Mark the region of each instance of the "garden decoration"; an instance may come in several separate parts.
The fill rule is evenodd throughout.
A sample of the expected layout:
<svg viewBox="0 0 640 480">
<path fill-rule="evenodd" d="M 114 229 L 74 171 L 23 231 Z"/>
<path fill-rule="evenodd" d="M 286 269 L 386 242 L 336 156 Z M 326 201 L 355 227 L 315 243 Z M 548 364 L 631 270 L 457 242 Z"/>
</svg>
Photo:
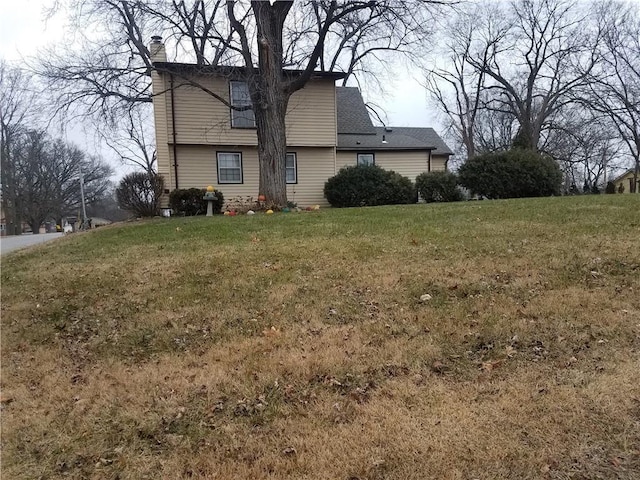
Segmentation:
<svg viewBox="0 0 640 480">
<path fill-rule="evenodd" d="M 206 216 L 213 216 L 213 202 L 217 200 L 217 196 L 216 196 L 214 187 L 210 185 L 206 188 L 206 192 L 204 195 L 203 199 L 207 201 L 207 211 Z"/>
</svg>

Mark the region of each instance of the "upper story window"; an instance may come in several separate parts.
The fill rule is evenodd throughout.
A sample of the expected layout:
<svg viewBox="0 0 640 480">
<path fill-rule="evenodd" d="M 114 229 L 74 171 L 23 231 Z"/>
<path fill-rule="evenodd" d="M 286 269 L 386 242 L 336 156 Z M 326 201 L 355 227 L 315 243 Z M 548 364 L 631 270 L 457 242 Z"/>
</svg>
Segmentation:
<svg viewBox="0 0 640 480">
<path fill-rule="evenodd" d="M 286 184 L 293 184 L 297 183 L 297 158 L 296 153 L 286 153 Z"/>
<path fill-rule="evenodd" d="M 357 156 L 357 165 L 374 165 L 375 163 L 375 157 L 373 153 L 358 153 Z"/>
<path fill-rule="evenodd" d="M 237 107 L 242 107 L 251 106 L 252 104 L 247 83 L 240 81 L 230 81 L 230 91 L 231 105 Z M 255 128 L 255 117 L 253 109 L 243 110 L 236 110 L 232 108 L 231 111 L 231 126 L 238 128 Z"/>
<path fill-rule="evenodd" d="M 218 181 L 219 184 L 231 184 L 235 183 L 239 184 L 243 183 L 242 161 L 242 157 L 241 153 L 235 152 L 217 152 L 217 159 Z"/>
</svg>

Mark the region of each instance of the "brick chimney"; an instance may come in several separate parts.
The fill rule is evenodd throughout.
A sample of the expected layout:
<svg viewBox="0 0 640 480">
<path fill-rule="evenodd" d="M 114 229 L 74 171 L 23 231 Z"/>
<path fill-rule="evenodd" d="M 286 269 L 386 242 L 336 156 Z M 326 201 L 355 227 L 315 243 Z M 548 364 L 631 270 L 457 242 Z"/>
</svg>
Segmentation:
<svg viewBox="0 0 640 480">
<path fill-rule="evenodd" d="M 152 62 L 167 62 L 165 47 L 161 36 L 152 36 L 151 39 L 150 47 L 149 47 L 151 59 Z"/>
</svg>

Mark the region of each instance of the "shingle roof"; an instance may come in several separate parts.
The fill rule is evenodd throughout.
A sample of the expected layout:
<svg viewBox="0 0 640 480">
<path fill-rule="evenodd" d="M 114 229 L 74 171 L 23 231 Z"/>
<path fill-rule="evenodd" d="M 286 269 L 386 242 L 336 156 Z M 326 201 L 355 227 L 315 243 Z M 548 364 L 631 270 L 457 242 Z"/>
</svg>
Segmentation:
<svg viewBox="0 0 640 480">
<path fill-rule="evenodd" d="M 338 150 L 431 150 L 435 154 L 446 154 L 450 155 L 453 153 L 444 142 L 432 128 L 402 127 L 374 127 L 375 135 L 351 134 L 346 134 L 338 133 Z"/>
<path fill-rule="evenodd" d="M 612 181 L 614 184 L 622 179 L 627 175 L 634 172 L 634 170 L 635 169 L 631 168 L 622 173 L 613 180 Z"/>
<path fill-rule="evenodd" d="M 336 87 L 337 115 L 338 150 L 432 150 L 434 154 L 454 154 L 432 128 L 404 127 L 374 127 L 358 87 Z"/>
<path fill-rule="evenodd" d="M 372 123 L 359 89 L 356 87 L 336 87 L 337 117 L 337 130 L 339 134 L 356 134 L 371 135 L 375 134 L 375 129 Z"/>
</svg>

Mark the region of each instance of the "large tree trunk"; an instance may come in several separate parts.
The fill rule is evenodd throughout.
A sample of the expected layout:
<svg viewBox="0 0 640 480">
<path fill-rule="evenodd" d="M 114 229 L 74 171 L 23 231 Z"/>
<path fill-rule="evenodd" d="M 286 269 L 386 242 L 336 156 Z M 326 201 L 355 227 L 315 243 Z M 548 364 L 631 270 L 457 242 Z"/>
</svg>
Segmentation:
<svg viewBox="0 0 640 480">
<path fill-rule="evenodd" d="M 526 119 L 519 119 L 521 123 L 512 144 L 513 148 L 519 148 L 536 151 L 537 153 L 540 134 L 539 130 L 537 127 L 535 122 L 525 118 Z"/>
<path fill-rule="evenodd" d="M 258 142 L 258 155 L 260 166 L 259 189 L 260 194 L 264 195 L 268 204 L 277 207 L 283 207 L 287 205 L 285 164 L 286 152 L 286 140 L 285 121 L 286 107 L 281 100 L 269 101 L 261 110 L 255 112 Z"/>
<path fill-rule="evenodd" d="M 43 222 L 39 220 L 30 220 L 29 223 L 31 229 L 33 234 L 38 234 L 41 226 Z"/>
<path fill-rule="evenodd" d="M 259 193 L 265 196 L 267 203 L 276 207 L 283 207 L 287 205 L 286 184 L 286 138 L 285 117 L 290 95 L 285 89 L 282 66 L 283 50 L 283 28 L 284 22 L 293 2 L 276 2 L 272 4 L 264 1 L 253 1 L 251 4 L 256 18 L 258 53 L 258 72 L 249 77 L 249 87 L 255 112 L 258 142 L 258 154 L 260 166 Z"/>
</svg>

